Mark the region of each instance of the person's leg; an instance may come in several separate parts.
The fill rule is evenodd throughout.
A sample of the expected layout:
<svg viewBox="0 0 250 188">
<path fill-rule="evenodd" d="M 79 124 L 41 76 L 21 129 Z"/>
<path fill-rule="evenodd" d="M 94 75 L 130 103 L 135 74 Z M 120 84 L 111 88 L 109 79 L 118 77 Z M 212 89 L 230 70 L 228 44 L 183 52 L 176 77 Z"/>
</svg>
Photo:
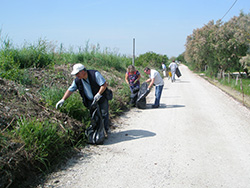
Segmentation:
<svg viewBox="0 0 250 188">
<path fill-rule="evenodd" d="M 153 106 L 154 107 L 159 107 L 160 103 L 161 93 L 162 93 L 163 85 L 161 86 L 156 86 L 155 89 L 155 102 Z"/>
<path fill-rule="evenodd" d="M 106 99 L 105 98 L 104 102 L 99 104 L 103 119 L 104 119 L 104 127 L 107 133 L 109 129 L 109 109 L 108 100 Z"/>
<path fill-rule="evenodd" d="M 172 74 L 172 82 L 175 82 L 175 75 L 176 71 L 173 71 Z"/>
</svg>

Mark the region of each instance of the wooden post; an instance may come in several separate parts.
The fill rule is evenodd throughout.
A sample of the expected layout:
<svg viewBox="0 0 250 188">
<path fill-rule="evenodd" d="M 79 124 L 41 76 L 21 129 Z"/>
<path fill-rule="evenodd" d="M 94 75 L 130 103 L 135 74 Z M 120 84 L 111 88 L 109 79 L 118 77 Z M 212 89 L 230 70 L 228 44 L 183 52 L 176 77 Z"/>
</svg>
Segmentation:
<svg viewBox="0 0 250 188">
<path fill-rule="evenodd" d="M 244 93 L 243 88 L 242 79 L 240 79 L 240 86 L 242 91 L 242 95 L 243 99 L 242 98 L 243 102 L 242 100 L 244 106 Z"/>
<path fill-rule="evenodd" d="M 135 63 L 135 38 L 133 38 L 133 57 L 132 64 L 134 67 Z"/>
</svg>

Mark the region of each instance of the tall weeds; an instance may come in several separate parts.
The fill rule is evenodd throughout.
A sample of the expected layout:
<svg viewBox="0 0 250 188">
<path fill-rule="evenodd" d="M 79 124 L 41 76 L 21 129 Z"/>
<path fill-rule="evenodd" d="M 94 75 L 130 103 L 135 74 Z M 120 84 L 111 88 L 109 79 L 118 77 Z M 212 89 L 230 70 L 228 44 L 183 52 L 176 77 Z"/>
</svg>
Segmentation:
<svg viewBox="0 0 250 188">
<path fill-rule="evenodd" d="M 63 131 L 58 128 L 58 125 L 48 120 L 42 121 L 36 120 L 35 118 L 29 120 L 24 117 L 17 120 L 17 127 L 12 131 L 25 145 L 25 150 L 29 153 L 28 158 L 32 163 L 36 163 L 37 160 L 41 164 L 47 169 L 49 168 L 50 162 L 56 159 L 58 155 L 63 153 L 63 148 L 64 148 L 70 145 L 67 142 L 67 135 Z"/>
</svg>

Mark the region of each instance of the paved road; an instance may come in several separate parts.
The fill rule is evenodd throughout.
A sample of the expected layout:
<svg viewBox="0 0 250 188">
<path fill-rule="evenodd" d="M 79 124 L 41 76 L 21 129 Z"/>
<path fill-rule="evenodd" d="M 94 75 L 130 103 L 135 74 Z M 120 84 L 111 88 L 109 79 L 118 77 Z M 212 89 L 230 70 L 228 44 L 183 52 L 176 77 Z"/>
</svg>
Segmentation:
<svg viewBox="0 0 250 188">
<path fill-rule="evenodd" d="M 43 187 L 83 188 L 87 187 L 94 188 L 168 188 L 245 188 L 250 187 L 250 111 L 234 100 L 222 91 L 188 70 L 186 66 L 182 65 L 180 69 L 183 75 L 175 83 L 171 83 L 166 77 L 161 102 L 161 107 L 157 109 L 152 109 L 140 110 L 135 108 L 121 118 L 116 124 L 119 125 L 112 133 L 102 146 L 91 146 L 84 149 L 77 159 L 73 159 L 69 161 L 68 166 L 64 167 L 62 171 L 53 174 L 51 178 Z M 153 90 L 147 98 L 149 106 L 154 99 L 154 92 Z"/>
</svg>

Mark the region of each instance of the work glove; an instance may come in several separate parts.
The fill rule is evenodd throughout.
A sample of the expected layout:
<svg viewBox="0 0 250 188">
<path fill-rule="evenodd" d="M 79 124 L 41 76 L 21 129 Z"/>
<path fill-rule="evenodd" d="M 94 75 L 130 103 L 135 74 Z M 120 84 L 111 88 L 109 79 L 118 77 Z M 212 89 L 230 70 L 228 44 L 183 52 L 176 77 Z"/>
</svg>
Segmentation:
<svg viewBox="0 0 250 188">
<path fill-rule="evenodd" d="M 99 101 L 102 96 L 102 94 L 101 96 L 98 92 L 94 97 L 94 100 L 93 100 L 95 103 Z"/>
<path fill-rule="evenodd" d="M 60 108 L 64 103 L 65 101 L 66 100 L 62 99 L 61 100 L 57 102 L 56 107 L 56 109 Z"/>
</svg>

